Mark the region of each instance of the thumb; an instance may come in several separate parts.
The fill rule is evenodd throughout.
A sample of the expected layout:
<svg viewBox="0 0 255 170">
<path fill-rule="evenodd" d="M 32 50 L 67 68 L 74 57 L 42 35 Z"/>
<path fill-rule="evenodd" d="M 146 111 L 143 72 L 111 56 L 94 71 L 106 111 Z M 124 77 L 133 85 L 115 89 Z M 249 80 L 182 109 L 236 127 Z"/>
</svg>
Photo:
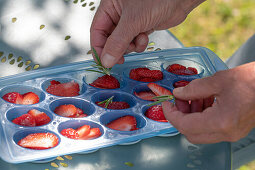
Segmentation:
<svg viewBox="0 0 255 170">
<path fill-rule="evenodd" d="M 176 88 L 173 90 L 173 94 L 177 99 L 186 100 L 190 100 L 203 99 L 216 95 L 218 90 L 218 82 L 215 76 L 210 76 L 212 77 L 201 78 L 203 79 L 197 79 L 190 82 L 187 86 L 183 87 Z"/>
<path fill-rule="evenodd" d="M 136 31 L 131 28 L 127 21 L 120 20 L 118 24 L 114 30 L 109 37 L 108 37 L 103 50 L 102 52 L 101 59 L 102 64 L 107 68 L 109 68 L 113 66 L 118 63 L 118 62 L 122 57 L 128 48 L 133 39 L 137 36 Z"/>
</svg>

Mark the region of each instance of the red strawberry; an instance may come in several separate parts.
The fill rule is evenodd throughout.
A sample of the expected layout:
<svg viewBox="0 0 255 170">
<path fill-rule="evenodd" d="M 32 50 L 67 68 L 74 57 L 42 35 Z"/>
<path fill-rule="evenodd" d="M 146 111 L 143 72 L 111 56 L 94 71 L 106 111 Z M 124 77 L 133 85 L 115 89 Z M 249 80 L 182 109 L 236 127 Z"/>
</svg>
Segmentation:
<svg viewBox="0 0 255 170">
<path fill-rule="evenodd" d="M 131 79 L 139 81 L 141 78 L 141 77 L 138 73 L 139 71 L 146 70 L 151 70 L 145 67 L 144 67 L 142 68 L 131 69 L 129 73 L 129 76 Z"/>
<path fill-rule="evenodd" d="M 66 128 L 68 129 L 63 129 L 60 133 L 64 136 L 66 136 L 68 138 L 75 139 L 79 139 L 79 137 L 80 137 L 78 132 L 76 132 L 78 131 L 72 128 Z"/>
<path fill-rule="evenodd" d="M 84 125 L 82 126 L 77 129 L 77 133 L 79 134 L 79 139 L 81 139 L 86 136 L 90 133 L 90 126 L 88 125 Z"/>
<path fill-rule="evenodd" d="M 186 68 L 185 66 L 178 64 L 171 64 L 173 65 L 169 65 L 166 69 L 167 71 L 173 73 L 173 74 L 182 75 L 194 75 L 198 73 L 196 69 L 197 68 L 190 67 Z"/>
<path fill-rule="evenodd" d="M 117 110 L 130 108 L 130 106 L 127 102 L 121 101 L 114 101 L 108 105 L 107 108 L 108 109 L 112 109 Z M 105 108 L 105 104 L 107 103 L 99 104 L 101 102 L 96 102 L 97 105 L 101 107 Z"/>
<path fill-rule="evenodd" d="M 77 96 L 79 95 L 80 87 L 79 89 L 79 84 L 73 81 L 70 82 L 58 84 L 55 83 L 57 82 L 52 82 L 54 83 L 50 85 L 46 90 L 48 93 L 58 96 L 62 96 L 66 97 Z"/>
<path fill-rule="evenodd" d="M 169 90 L 168 90 L 155 83 L 149 83 L 147 86 L 151 89 L 154 94 L 156 94 L 156 96 L 173 95 L 172 94 Z"/>
<path fill-rule="evenodd" d="M 49 82 L 52 84 L 50 85 L 61 84 L 59 81 L 53 80 Z"/>
<path fill-rule="evenodd" d="M 135 96 L 136 96 L 144 100 L 153 101 L 155 101 L 155 99 L 151 99 L 156 96 L 152 91 L 142 91 L 140 92 L 136 93 L 138 92 L 134 92 Z"/>
<path fill-rule="evenodd" d="M 18 104 L 22 104 L 23 98 L 23 97 L 20 93 L 16 92 L 11 92 L 6 94 L 2 97 L 2 98 L 7 101 L 11 103 Z"/>
<path fill-rule="evenodd" d="M 33 110 L 29 110 L 28 113 L 29 114 L 35 118 L 36 126 L 39 126 L 47 124 L 51 121 L 50 117 L 46 114 L 47 113 L 41 112 L 35 109 L 31 109 Z"/>
<path fill-rule="evenodd" d="M 22 104 L 26 105 L 35 104 L 39 102 L 39 98 L 38 95 L 32 92 L 28 92 L 28 93 L 23 94 L 23 99 Z"/>
<path fill-rule="evenodd" d="M 102 134 L 99 128 L 94 128 L 90 129 L 90 130 L 89 134 L 81 138 L 83 140 L 89 140 L 97 138 L 101 136 Z"/>
<path fill-rule="evenodd" d="M 114 77 L 111 75 L 105 75 L 101 77 L 99 77 L 92 83 L 88 85 L 90 85 L 94 87 L 105 89 L 113 89 L 120 88 L 120 84 L 118 80 Z"/>
<path fill-rule="evenodd" d="M 36 126 L 36 121 L 34 117 L 32 115 L 28 114 L 24 114 L 18 117 L 11 121 L 14 123 L 18 125 L 25 126 L 33 127 Z"/>
<path fill-rule="evenodd" d="M 181 80 L 182 81 L 178 81 L 173 84 L 173 85 L 175 88 L 182 87 L 183 87 L 189 84 L 190 82 L 189 81 Z"/>
<path fill-rule="evenodd" d="M 166 120 L 165 115 L 164 117 L 162 106 L 160 105 L 155 105 L 153 106 L 152 106 L 146 110 L 145 116 L 149 118 L 150 119 L 157 121 L 165 122 Z"/>
<path fill-rule="evenodd" d="M 136 118 L 134 116 L 126 115 L 128 116 L 124 116 L 119 118 L 112 121 L 106 125 L 107 127 L 115 130 L 124 131 L 132 131 L 137 129 L 137 125 Z"/>
<path fill-rule="evenodd" d="M 73 105 L 71 104 L 67 104 L 69 105 L 61 105 L 55 108 L 54 112 L 59 115 L 65 117 L 76 117 L 77 112 L 77 108 Z"/>
<path fill-rule="evenodd" d="M 129 74 L 129 77 L 132 79 L 139 81 L 148 82 L 152 82 L 157 81 L 163 79 L 163 73 L 159 70 L 151 70 L 148 68 L 147 68 L 143 67 L 145 68 L 140 68 L 132 69 Z"/>
<path fill-rule="evenodd" d="M 18 145 L 22 147 L 27 148 L 38 150 L 47 149 L 57 146 L 59 142 L 59 140 L 57 136 L 51 133 L 35 133 L 31 134 L 22 139 L 18 142 Z"/>
<path fill-rule="evenodd" d="M 82 109 L 78 108 L 77 109 L 76 117 L 79 118 L 85 117 L 88 116 L 88 115 L 84 113 Z"/>
</svg>

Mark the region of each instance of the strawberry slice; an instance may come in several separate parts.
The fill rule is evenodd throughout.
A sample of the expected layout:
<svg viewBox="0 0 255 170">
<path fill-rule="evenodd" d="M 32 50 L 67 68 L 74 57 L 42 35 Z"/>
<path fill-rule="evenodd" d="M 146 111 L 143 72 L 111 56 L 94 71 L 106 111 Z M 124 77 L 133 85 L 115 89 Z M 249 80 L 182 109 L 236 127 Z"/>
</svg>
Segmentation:
<svg viewBox="0 0 255 170">
<path fill-rule="evenodd" d="M 155 83 L 149 83 L 147 86 L 151 89 L 154 94 L 156 94 L 156 96 L 173 95 L 172 94 L 169 90 L 168 90 Z"/>
<path fill-rule="evenodd" d="M 142 99 L 145 100 L 151 101 L 155 101 L 156 100 L 152 98 L 156 96 L 152 91 L 142 91 L 140 92 L 136 93 L 138 92 L 134 92 L 135 96 L 137 96 L 137 97 Z"/>
<path fill-rule="evenodd" d="M 89 116 L 86 114 L 80 114 L 82 115 L 77 115 L 76 118 L 83 118 Z"/>
<path fill-rule="evenodd" d="M 32 127 L 36 126 L 36 122 L 34 117 L 32 115 L 28 114 L 24 114 L 18 117 L 11 121 L 14 123 L 18 125 Z"/>
<path fill-rule="evenodd" d="M 60 133 L 64 136 L 66 136 L 68 138 L 75 139 L 79 139 L 79 137 L 80 137 L 78 132 L 76 132 L 78 131 L 72 128 L 66 128 L 68 129 L 63 129 Z"/>
<path fill-rule="evenodd" d="M 59 142 L 59 140 L 57 136 L 51 133 L 32 133 L 34 134 L 29 134 L 29 135 L 22 139 L 18 142 L 18 145 L 22 147 L 32 149 L 39 150 L 48 149 L 57 146 Z"/>
<path fill-rule="evenodd" d="M 79 84 L 73 81 L 65 83 L 63 83 L 57 84 L 59 83 L 53 82 L 46 90 L 47 92 L 53 95 L 66 97 L 77 96 L 79 95 L 80 87 L 79 89 Z M 51 83 L 53 81 L 52 79 Z"/>
<path fill-rule="evenodd" d="M 113 89 L 120 88 L 120 84 L 119 82 L 114 76 L 110 75 L 105 75 L 100 77 L 99 77 L 94 81 L 92 81 L 94 82 L 88 85 L 90 85 L 97 88 L 108 89 Z"/>
<path fill-rule="evenodd" d="M 23 97 L 20 93 L 16 92 L 11 92 L 6 94 L 2 97 L 5 101 L 16 104 L 22 104 L 23 98 Z"/>
<path fill-rule="evenodd" d="M 141 68 L 131 69 L 129 73 L 129 76 L 131 79 L 139 81 L 142 77 L 137 73 L 140 71 L 147 70 L 151 70 L 149 68 L 143 67 Z"/>
<path fill-rule="evenodd" d="M 166 122 L 167 122 L 167 121 L 164 115 L 163 110 L 161 105 L 155 105 L 153 106 L 152 106 L 146 110 L 145 115 L 147 117 L 150 119 L 157 121 Z"/>
<path fill-rule="evenodd" d="M 66 105 L 61 105 L 55 108 L 54 112 L 59 115 L 65 117 L 76 117 L 77 113 L 77 109 L 74 105 L 70 104 Z"/>
<path fill-rule="evenodd" d="M 182 87 L 183 87 L 189 84 L 190 82 L 189 81 L 181 80 L 182 81 L 178 81 L 173 84 L 173 85 L 175 88 Z"/>
<path fill-rule="evenodd" d="M 144 67 L 140 67 L 142 68 L 137 68 L 130 70 L 129 75 L 130 78 L 134 80 L 146 82 L 152 82 L 160 80 L 164 79 L 163 78 L 163 73 L 159 70 L 149 70 L 151 69 Z"/>
<path fill-rule="evenodd" d="M 109 104 L 107 107 L 107 109 L 111 109 L 118 110 L 130 108 L 130 106 L 127 102 L 121 101 L 112 101 L 114 102 L 110 103 Z M 96 102 L 97 105 L 101 107 L 105 108 L 106 103 L 98 104 L 101 102 Z"/>
<path fill-rule="evenodd" d="M 28 93 L 23 94 L 23 99 L 22 104 L 26 105 L 35 104 L 39 102 L 39 98 L 38 95 L 32 92 L 28 92 Z"/>
<path fill-rule="evenodd" d="M 90 126 L 88 125 L 84 125 L 82 126 L 77 129 L 77 133 L 79 134 L 79 139 L 82 139 L 90 133 Z"/>
<path fill-rule="evenodd" d="M 51 83 L 49 84 L 53 85 L 57 84 L 61 84 L 59 81 L 53 80 L 49 82 Z"/>
<path fill-rule="evenodd" d="M 52 120 L 50 118 L 46 113 L 42 112 L 38 111 L 40 110 L 33 109 L 31 110 L 29 110 L 28 113 L 29 114 L 35 118 L 36 126 L 41 126 L 47 124 Z"/>
<path fill-rule="evenodd" d="M 89 134 L 88 134 L 80 139 L 84 140 L 89 140 L 97 138 L 101 136 L 102 134 L 99 128 L 91 128 Z"/>
<path fill-rule="evenodd" d="M 198 74 L 197 69 L 192 67 L 190 67 L 186 68 L 185 66 L 178 64 L 171 64 L 173 65 L 169 65 L 166 69 L 167 71 L 173 73 L 173 74 L 182 75 L 194 75 Z"/>
<path fill-rule="evenodd" d="M 136 118 L 134 116 L 126 115 L 128 116 L 124 116 L 112 121 L 106 125 L 107 127 L 115 130 L 124 131 L 132 131 L 137 129 L 137 125 Z"/>
</svg>

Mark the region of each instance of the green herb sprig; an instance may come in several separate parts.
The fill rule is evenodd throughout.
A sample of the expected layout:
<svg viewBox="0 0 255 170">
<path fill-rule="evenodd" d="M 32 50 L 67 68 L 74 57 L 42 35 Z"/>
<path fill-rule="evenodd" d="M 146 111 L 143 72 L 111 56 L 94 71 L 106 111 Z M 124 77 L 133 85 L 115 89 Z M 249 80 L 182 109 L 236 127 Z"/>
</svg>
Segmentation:
<svg viewBox="0 0 255 170">
<path fill-rule="evenodd" d="M 97 70 L 91 69 L 87 69 L 87 71 L 90 71 L 99 73 L 103 74 L 110 75 L 111 71 L 112 68 L 105 68 L 102 64 L 100 59 L 95 49 L 92 47 L 92 50 L 97 61 L 97 62 L 94 61 L 95 64 L 91 65 L 92 67 L 96 69 Z"/>
<path fill-rule="evenodd" d="M 99 104 L 104 104 L 105 102 L 105 107 L 107 110 L 108 105 L 112 103 L 113 101 L 114 96 L 111 96 L 111 97 L 103 101 L 98 103 Z"/>
<path fill-rule="evenodd" d="M 172 100 L 176 101 L 175 100 L 175 97 L 172 95 L 164 95 L 162 96 L 157 96 L 152 98 L 152 99 L 156 99 L 157 101 L 147 105 L 147 106 L 151 107 L 150 106 L 156 105 L 165 101 Z"/>
</svg>

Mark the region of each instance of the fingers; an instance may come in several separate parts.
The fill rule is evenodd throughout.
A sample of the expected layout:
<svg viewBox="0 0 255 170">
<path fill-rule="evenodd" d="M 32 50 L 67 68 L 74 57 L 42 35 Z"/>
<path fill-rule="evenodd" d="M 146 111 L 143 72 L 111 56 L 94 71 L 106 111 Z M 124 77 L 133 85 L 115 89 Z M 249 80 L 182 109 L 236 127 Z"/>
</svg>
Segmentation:
<svg viewBox="0 0 255 170">
<path fill-rule="evenodd" d="M 176 99 L 175 102 L 177 108 L 180 112 L 185 113 L 190 113 L 191 111 L 189 101 L 187 101 Z"/>
<path fill-rule="evenodd" d="M 224 141 L 225 141 L 227 140 L 223 140 L 226 138 L 224 134 L 220 133 L 204 133 L 206 134 L 190 135 L 186 136 L 187 140 L 192 143 L 195 144 L 209 144 L 216 143 Z"/>
<path fill-rule="evenodd" d="M 191 113 L 196 112 L 202 112 L 203 110 L 203 99 L 201 99 L 197 100 L 191 101 L 191 110 L 190 108 L 191 112 L 190 110 Z"/>
<path fill-rule="evenodd" d="M 201 113 L 202 112 L 197 112 L 190 114 L 186 114 L 179 111 L 178 111 L 176 107 L 174 106 L 169 102 L 163 102 L 162 105 L 163 111 L 166 118 L 169 122 L 183 134 L 185 135 L 198 134 L 204 134 L 209 133 L 216 132 L 220 129 L 217 129 L 217 119 L 215 119 L 215 114 L 214 114 L 217 110 L 217 106 L 208 108 Z"/>
<path fill-rule="evenodd" d="M 185 100 L 189 100 L 204 99 L 212 96 L 217 94 L 218 89 L 217 84 L 218 83 L 215 77 L 213 76 L 204 78 L 200 79 L 197 79 L 190 82 L 187 86 L 183 87 L 175 88 L 173 91 L 174 96 L 179 99 Z"/>
<path fill-rule="evenodd" d="M 128 48 L 133 39 L 138 35 L 135 30 L 132 30 L 126 21 L 120 20 L 118 24 L 114 30 L 111 34 L 107 39 L 103 50 L 102 52 L 101 59 L 103 65 L 107 68 L 113 67 L 119 60 L 121 58 Z"/>
</svg>

